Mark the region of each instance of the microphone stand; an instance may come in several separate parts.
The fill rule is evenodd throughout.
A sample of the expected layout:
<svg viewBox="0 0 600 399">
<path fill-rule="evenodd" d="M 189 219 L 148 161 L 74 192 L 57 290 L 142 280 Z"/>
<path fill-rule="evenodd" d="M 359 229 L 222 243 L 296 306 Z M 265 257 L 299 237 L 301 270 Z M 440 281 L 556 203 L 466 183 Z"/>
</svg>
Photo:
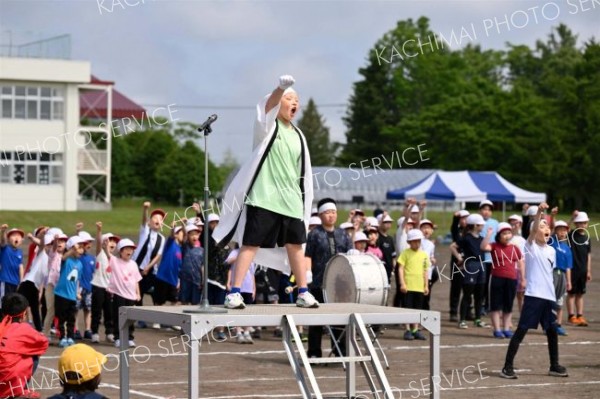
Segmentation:
<svg viewBox="0 0 600 399">
<path fill-rule="evenodd" d="M 203 286 L 202 299 L 199 307 L 183 310 L 184 313 L 209 313 L 213 314 L 228 313 L 227 309 L 223 307 L 211 307 L 208 300 L 208 270 L 209 248 L 209 241 L 210 237 L 208 223 L 206 223 L 204 231 L 204 248 L 203 271 Z M 209 123 L 206 127 L 197 129 L 204 134 L 205 169 L 204 178 L 204 210 L 209 209 L 209 197 L 210 193 L 208 175 L 208 158 L 207 138 L 210 133 L 212 133 L 212 129 Z M 205 221 L 208 219 L 205 216 Z"/>
</svg>

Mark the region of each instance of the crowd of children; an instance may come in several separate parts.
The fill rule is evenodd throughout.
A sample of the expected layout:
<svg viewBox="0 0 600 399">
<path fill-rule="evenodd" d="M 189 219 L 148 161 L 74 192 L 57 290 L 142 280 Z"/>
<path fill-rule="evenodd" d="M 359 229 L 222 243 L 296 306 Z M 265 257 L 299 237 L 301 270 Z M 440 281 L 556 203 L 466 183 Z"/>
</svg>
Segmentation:
<svg viewBox="0 0 600 399">
<path fill-rule="evenodd" d="M 211 304 L 223 305 L 226 293 L 231 289 L 239 250 L 234 242 L 225 248 L 216 247 L 211 235 L 220 218 L 212 213 L 205 219 L 198 205 L 194 204 L 197 217 L 171 224 L 167 238 L 163 236 L 165 212 L 159 209 L 150 211 L 150 202 L 143 205 L 143 214 L 138 243 L 111 233 L 105 233 L 101 222 L 96 223 L 95 237 L 84 231 L 81 222 L 75 226 L 75 234 L 69 237 L 60 228 L 40 226 L 27 236 L 21 229 L 0 225 L 0 284 L 1 308 L 0 341 L 12 340 L 10 345 L 0 346 L 0 357 L 6 364 L 29 358 L 17 368 L 0 367 L 0 376 L 5 380 L 31 378 L 39 355 L 44 353 L 53 334 L 58 346 L 94 357 L 94 349 L 74 344 L 77 339 L 86 339 L 93 343 L 100 343 L 100 326 L 104 325 L 105 340 L 119 347 L 121 339 L 127 339 L 130 346 L 135 346 L 133 324 L 127 337 L 120 337 L 117 329 L 119 308 L 141 304 L 144 294 L 151 294 L 154 305 L 199 304 L 202 292 L 205 233 L 213 251 L 209 261 L 209 300 Z M 516 378 L 512 364 L 520 343 L 527 331 L 541 323 L 548 336 L 551 361 L 550 375 L 567 376 L 566 369 L 559 365 L 555 336 L 568 334 L 563 324 L 563 306 L 566 301 L 568 325 L 586 326 L 583 302 L 587 282 L 591 280 L 591 245 L 587 230 L 589 219 L 585 212 L 573 212 L 574 230 L 567 221 L 553 220 L 559 209 L 555 208 L 545 215 L 546 205 L 523 207 L 523 215 L 513 215 L 500 224 L 492 218 L 492 206 L 486 200 L 480 204 L 480 213 L 456 212 L 452 221 L 450 319 L 464 329 L 469 319 L 478 327 L 489 327 L 482 318 L 489 313 L 494 338 L 511 338 L 502 377 Z M 348 220 L 337 227 L 337 208 L 334 200 L 327 198 L 320 201 L 314 211 L 305 252 L 308 287 L 317 301 L 323 301 L 323 274 L 328 261 L 337 254 L 369 254 L 380 260 L 390 280 L 395 279 L 394 306 L 428 310 L 432 286 L 437 278 L 433 222 L 422 217 L 426 203 L 408 199 L 394 237 L 389 235 L 393 219 L 383 210 L 368 218 L 360 209 L 351 210 Z M 260 303 L 295 302 L 289 276 L 252 264 L 240 286 L 245 304 Z M 320 357 L 323 328 L 310 326 L 307 339 L 309 356 Z M 260 328 L 233 329 L 237 343 L 253 343 L 253 337 L 260 336 Z M 344 356 L 344 340 L 338 339 L 343 329 L 333 328 L 331 337 L 334 354 Z M 404 340 L 426 340 L 418 325 L 406 325 Z M 513 332 L 512 310 L 516 298 L 521 315 L 517 329 Z M 90 387 L 99 384 L 99 373 L 87 375 L 80 381 Z M 66 391 L 77 389 L 66 376 L 62 379 Z M 25 258 L 21 248 L 26 236 L 31 241 Z M 544 265 L 550 267 L 551 273 L 545 273 Z"/>
</svg>

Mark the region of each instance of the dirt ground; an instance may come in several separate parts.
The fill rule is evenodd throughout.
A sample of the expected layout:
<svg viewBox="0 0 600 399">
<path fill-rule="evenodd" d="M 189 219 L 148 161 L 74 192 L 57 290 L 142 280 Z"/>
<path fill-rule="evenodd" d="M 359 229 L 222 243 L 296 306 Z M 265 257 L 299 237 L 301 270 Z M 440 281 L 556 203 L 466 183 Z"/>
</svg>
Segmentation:
<svg viewBox="0 0 600 399">
<path fill-rule="evenodd" d="M 540 330 L 530 332 L 524 340 L 515 362 L 519 380 L 506 380 L 498 377 L 509 341 L 492 338 L 491 330 L 471 327 L 463 331 L 448 320 L 448 304 L 449 282 L 444 279 L 433 287 L 432 308 L 442 313 L 441 356 L 441 398 L 479 398 L 489 395 L 498 395 L 505 398 L 536 399 L 541 397 L 556 398 L 599 398 L 600 392 L 600 245 L 596 244 L 593 255 L 593 271 L 596 279 L 590 283 L 585 297 L 586 317 L 590 323 L 589 327 L 567 326 L 568 336 L 560 338 L 560 360 L 570 373 L 568 379 L 548 376 L 548 354 L 545 337 Z M 202 343 L 200 361 L 201 398 L 221 399 L 236 398 L 300 398 L 300 392 L 280 339 L 273 336 L 273 330 L 269 327 L 253 345 L 240 345 L 229 337 L 223 342 Z M 137 356 L 131 359 L 131 381 L 130 396 L 142 398 L 187 398 L 187 355 L 178 333 L 164 330 L 136 330 Z M 391 366 L 386 374 L 397 398 L 428 398 L 429 354 L 429 341 L 403 341 L 400 327 L 388 326 L 380 340 Z M 41 389 L 42 398 L 61 391 L 55 372 L 60 351 L 54 342 L 41 360 L 34 378 L 34 386 Z M 326 397 L 345 397 L 345 373 L 340 365 L 313 367 L 321 388 Z M 105 366 L 100 393 L 115 399 L 119 394 L 118 362 L 112 356 Z M 358 368 L 357 388 L 364 398 L 373 397 L 367 392 L 368 384 Z M 117 349 L 105 342 L 96 346 L 98 350 L 106 354 L 117 354 Z M 447 247 L 437 249 L 438 259 L 449 259 Z M 327 350 L 330 344 L 325 336 L 322 347 Z M 514 313 L 514 324 L 518 319 L 518 312 Z"/>
</svg>

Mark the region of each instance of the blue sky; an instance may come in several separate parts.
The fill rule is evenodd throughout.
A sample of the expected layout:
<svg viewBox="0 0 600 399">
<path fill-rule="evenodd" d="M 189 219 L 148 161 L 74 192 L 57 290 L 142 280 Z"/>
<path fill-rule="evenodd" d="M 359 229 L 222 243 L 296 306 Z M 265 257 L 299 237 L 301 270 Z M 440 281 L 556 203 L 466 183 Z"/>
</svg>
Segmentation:
<svg viewBox="0 0 600 399">
<path fill-rule="evenodd" d="M 248 158 L 251 152 L 254 106 L 259 99 L 274 88 L 280 74 L 293 74 L 302 103 L 312 96 L 326 119 L 333 140 L 344 142 L 345 127 L 342 121 L 353 83 L 361 78 L 357 70 L 364 65 L 368 51 L 383 34 L 393 28 L 398 20 L 428 16 L 433 31 L 449 37 L 453 29 L 458 37 L 462 28 L 476 33 L 476 42 L 487 48 L 504 48 L 506 42 L 531 45 L 538 39 L 547 37 L 552 27 L 564 22 L 583 40 L 595 37 L 600 40 L 600 0 L 508 1 L 212 1 L 95 0 L 75 1 L 0 1 L 0 23 L 1 45 L 11 41 L 15 44 L 66 34 L 72 35 L 72 59 L 91 61 L 93 73 L 103 79 L 115 81 L 118 89 L 151 111 L 155 105 L 172 104 L 179 119 L 201 123 L 212 112 L 219 116 L 209 141 L 209 152 L 213 161 L 220 162 L 228 149 L 241 162 Z M 508 24 L 501 24 L 508 17 Z"/>
</svg>

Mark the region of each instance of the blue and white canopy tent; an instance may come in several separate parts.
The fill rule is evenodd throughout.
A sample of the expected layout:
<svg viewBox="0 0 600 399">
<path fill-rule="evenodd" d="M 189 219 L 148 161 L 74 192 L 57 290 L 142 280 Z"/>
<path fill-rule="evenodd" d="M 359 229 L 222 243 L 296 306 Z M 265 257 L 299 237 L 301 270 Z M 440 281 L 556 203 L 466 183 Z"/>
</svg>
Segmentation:
<svg viewBox="0 0 600 399">
<path fill-rule="evenodd" d="M 436 171 L 420 181 L 406 187 L 389 191 L 386 195 L 387 199 L 403 199 L 411 197 L 418 199 L 464 202 L 476 202 L 486 199 L 491 201 L 503 203 L 503 218 L 505 218 L 505 202 L 526 203 L 539 203 L 546 200 L 546 194 L 527 191 L 509 182 L 496 172 L 455 171 L 457 172 Z"/>
</svg>

